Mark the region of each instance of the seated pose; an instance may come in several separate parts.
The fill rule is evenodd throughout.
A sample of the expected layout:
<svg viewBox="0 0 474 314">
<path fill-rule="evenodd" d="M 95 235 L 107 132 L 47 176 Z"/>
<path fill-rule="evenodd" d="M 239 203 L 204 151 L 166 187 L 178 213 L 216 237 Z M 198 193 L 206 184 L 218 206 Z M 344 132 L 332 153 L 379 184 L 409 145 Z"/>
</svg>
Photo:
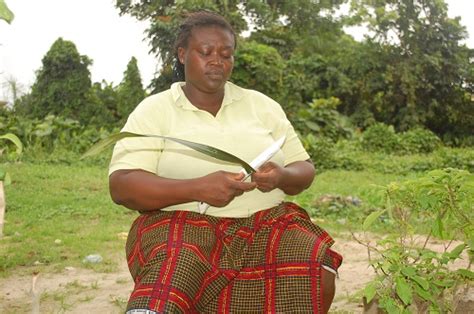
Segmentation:
<svg viewBox="0 0 474 314">
<path fill-rule="evenodd" d="M 239 166 L 214 159 L 176 143 L 155 138 L 126 138 L 116 144 L 110 166 L 110 193 L 116 203 L 141 212 L 129 231 L 126 249 L 129 268 L 135 284 L 128 303 L 127 313 L 326 313 L 331 305 L 335 289 L 335 275 L 343 257 L 330 249 L 334 241 L 324 230 L 312 223 L 306 211 L 295 204 L 284 201 L 285 195 L 295 195 L 309 187 L 314 179 L 314 167 L 280 105 L 268 97 L 256 91 L 242 88 L 228 81 L 233 68 L 236 36 L 231 26 L 223 17 L 211 12 L 196 12 L 188 15 L 180 27 L 175 44 L 175 75 L 180 79 L 167 90 L 151 96 L 142 101 L 130 115 L 122 131 L 175 137 L 216 147 L 249 162 L 278 139 L 285 136 L 286 140 L 276 155 L 245 181 Z M 203 215 L 197 208 L 200 202 L 211 205 Z"/>
</svg>

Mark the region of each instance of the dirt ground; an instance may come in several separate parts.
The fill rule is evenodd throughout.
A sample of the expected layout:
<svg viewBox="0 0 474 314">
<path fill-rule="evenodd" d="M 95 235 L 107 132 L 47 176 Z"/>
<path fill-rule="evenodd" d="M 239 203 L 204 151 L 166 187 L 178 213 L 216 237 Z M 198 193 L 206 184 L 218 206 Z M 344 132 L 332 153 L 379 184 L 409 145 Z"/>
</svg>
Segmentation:
<svg viewBox="0 0 474 314">
<path fill-rule="evenodd" d="M 128 296 L 132 288 L 132 281 L 128 272 L 127 266 L 124 258 L 120 258 L 119 271 L 112 273 L 98 273 L 92 270 L 67 267 L 59 274 L 41 273 L 34 279 L 31 275 L 27 276 L 14 275 L 9 277 L 0 279 L 0 313 L 24 313 L 28 312 L 39 313 L 123 313 Z M 333 248 L 344 256 L 344 261 L 339 271 L 339 277 L 337 281 L 337 292 L 331 309 L 332 313 L 362 313 L 362 306 L 360 295 L 360 291 L 364 286 L 374 275 L 373 271 L 368 265 L 367 252 L 365 247 L 353 240 L 343 239 L 336 239 L 336 243 Z M 31 293 L 32 281 L 36 279 L 35 288 L 35 293 Z"/>
</svg>

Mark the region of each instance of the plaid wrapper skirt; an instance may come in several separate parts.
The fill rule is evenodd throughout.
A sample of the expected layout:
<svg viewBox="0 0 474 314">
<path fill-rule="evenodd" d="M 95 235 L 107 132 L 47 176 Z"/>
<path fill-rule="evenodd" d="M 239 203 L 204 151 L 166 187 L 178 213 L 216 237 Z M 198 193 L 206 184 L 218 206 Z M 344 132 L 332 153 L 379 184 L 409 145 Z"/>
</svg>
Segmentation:
<svg viewBox="0 0 474 314">
<path fill-rule="evenodd" d="M 342 257 L 330 249 L 334 241 L 323 229 L 312 223 L 306 211 L 295 204 L 286 202 L 276 207 L 261 211 L 247 218 L 219 218 L 186 211 L 159 211 L 139 216 L 131 227 L 126 246 L 128 264 L 135 286 L 129 300 L 127 310 L 146 309 L 160 313 L 319 313 L 321 308 L 323 288 L 321 278 L 322 267 L 328 267 L 336 271 L 342 262 Z"/>
</svg>

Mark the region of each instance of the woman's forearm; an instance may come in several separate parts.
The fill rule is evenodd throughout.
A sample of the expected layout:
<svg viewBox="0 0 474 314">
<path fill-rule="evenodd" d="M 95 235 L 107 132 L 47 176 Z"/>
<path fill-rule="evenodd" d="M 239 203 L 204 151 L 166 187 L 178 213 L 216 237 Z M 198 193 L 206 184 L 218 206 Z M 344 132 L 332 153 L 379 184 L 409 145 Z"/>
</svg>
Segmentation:
<svg viewBox="0 0 474 314">
<path fill-rule="evenodd" d="M 160 209 L 169 206 L 193 201 L 197 198 L 195 194 L 197 193 L 196 189 L 197 185 L 191 180 L 176 180 L 163 178 L 142 170 L 118 170 L 110 175 L 109 180 L 110 193 L 114 202 L 127 208 L 142 211 L 150 211 Z"/>
<path fill-rule="evenodd" d="M 235 197 L 240 195 L 255 188 L 257 184 L 246 182 L 241 182 L 243 174 L 218 171 L 205 176 L 193 179 L 183 179 L 181 180 L 164 178 L 142 170 L 119 170 L 112 173 L 109 178 L 110 193 L 114 202 L 131 209 L 142 211 L 152 211 L 174 205 L 197 201 L 205 202 L 213 206 L 220 207 L 225 206 L 232 201 Z"/>
</svg>

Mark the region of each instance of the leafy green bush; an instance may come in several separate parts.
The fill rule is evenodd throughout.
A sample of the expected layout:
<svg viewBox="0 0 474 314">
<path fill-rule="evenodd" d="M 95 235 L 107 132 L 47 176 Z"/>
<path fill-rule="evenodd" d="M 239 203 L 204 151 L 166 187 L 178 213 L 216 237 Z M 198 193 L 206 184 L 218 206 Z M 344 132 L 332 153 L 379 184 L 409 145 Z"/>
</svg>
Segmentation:
<svg viewBox="0 0 474 314">
<path fill-rule="evenodd" d="M 300 137 L 304 147 L 310 155 L 315 166 L 318 171 L 333 169 L 358 170 L 362 170 L 366 167 L 360 160 L 354 148 L 353 142 L 349 141 L 340 141 L 336 144 L 330 139 L 326 137 L 317 137 L 312 134 L 307 134 L 306 136 Z"/>
<path fill-rule="evenodd" d="M 306 107 L 298 111 L 297 117 L 294 122 L 297 130 L 303 134 L 307 134 L 311 133 L 316 136 L 320 136 L 328 138 L 335 142 L 341 139 L 347 139 L 352 137 L 353 130 L 348 118 L 339 113 L 336 109 L 340 102 L 339 98 L 332 97 L 328 98 L 315 99 Z"/>
<path fill-rule="evenodd" d="M 443 167 L 449 167 L 466 170 L 474 174 L 474 150 L 467 148 L 463 149 L 457 148 L 445 148 L 436 151 L 436 156 L 440 159 L 440 163 L 441 163 Z"/>
<path fill-rule="evenodd" d="M 234 70 L 232 76 L 232 81 L 241 86 L 257 90 L 279 101 L 284 89 L 282 81 L 285 65 L 284 61 L 276 49 L 270 46 L 252 41 L 243 41 L 239 43 L 239 47 L 236 52 Z"/>
<path fill-rule="evenodd" d="M 421 128 L 415 128 L 408 131 L 404 132 L 399 135 L 401 147 L 403 152 L 410 153 L 430 153 L 440 147 L 442 143 L 439 137 L 429 130 Z"/>
<path fill-rule="evenodd" d="M 362 148 L 372 152 L 376 152 L 393 153 L 400 150 L 400 144 L 399 139 L 393 127 L 382 123 L 376 123 L 365 130 L 362 135 L 362 140 L 361 142 Z"/>
<path fill-rule="evenodd" d="M 377 274 L 376 278 L 366 286 L 364 292 L 367 303 L 376 298 L 379 306 L 388 313 L 424 312 L 427 308 L 430 312 L 451 312 L 451 297 L 460 284 L 467 284 L 474 278 L 474 274 L 469 268 L 460 266 L 456 269 L 450 264 L 460 259 L 463 252 L 468 253 L 470 265 L 474 258 L 474 213 L 471 206 L 474 201 L 474 175 L 459 169 L 448 168 L 441 170 L 434 170 L 417 179 L 391 183 L 384 188 L 387 198 L 387 208 L 374 212 L 365 219 L 363 226 L 366 231 L 383 214 L 387 211 L 396 231 L 388 235 L 374 247 L 368 244 L 368 250 L 379 257 L 371 263 Z M 443 252 L 433 251 L 427 245 L 432 236 L 449 241 Z M 417 234 L 421 231 L 425 231 L 429 234 L 421 242 Z M 460 243 L 453 248 L 449 248 L 454 241 Z"/>
<path fill-rule="evenodd" d="M 38 160 L 51 160 L 51 158 L 58 161 L 75 159 L 93 144 L 116 130 L 109 130 L 103 127 L 85 126 L 81 125 L 78 121 L 58 116 L 49 115 L 43 119 L 33 119 L 19 118 L 13 115 L 7 116 L 0 116 L 0 133 L 14 133 L 18 135 L 25 148 L 23 155 L 23 159 L 33 161 Z M 7 160 L 13 160 L 15 156 L 8 154 L 2 157 Z"/>
<path fill-rule="evenodd" d="M 303 137 L 301 137 L 303 145 L 306 150 L 309 154 L 317 170 L 327 169 L 331 169 L 336 168 L 335 150 L 335 146 L 334 142 L 327 138 L 321 137 L 317 137 L 310 133 Z"/>
</svg>

